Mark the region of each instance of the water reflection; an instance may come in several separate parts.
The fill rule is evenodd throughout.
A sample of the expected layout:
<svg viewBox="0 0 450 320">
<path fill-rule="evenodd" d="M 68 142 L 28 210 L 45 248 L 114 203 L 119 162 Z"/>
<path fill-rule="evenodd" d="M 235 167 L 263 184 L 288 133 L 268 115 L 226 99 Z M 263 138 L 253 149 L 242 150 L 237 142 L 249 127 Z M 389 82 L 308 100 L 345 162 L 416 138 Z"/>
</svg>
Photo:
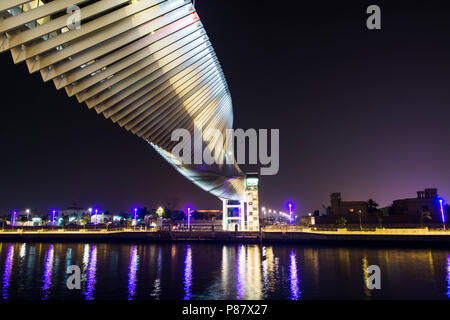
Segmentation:
<svg viewBox="0 0 450 320">
<path fill-rule="evenodd" d="M 89 244 L 85 244 L 83 254 L 83 274 L 85 274 L 88 268 L 89 260 L 89 251 L 90 247 Z"/>
<path fill-rule="evenodd" d="M 228 247 L 226 246 L 222 246 L 222 250 L 221 269 L 221 279 L 220 284 L 221 282 L 221 288 L 222 292 L 226 292 L 228 288 L 229 267 L 229 263 L 228 263 L 230 259 L 229 256 Z"/>
<path fill-rule="evenodd" d="M 275 288 L 276 288 L 275 283 L 275 269 L 274 271 L 275 263 L 273 249 L 272 247 L 263 247 L 263 251 L 262 256 L 263 256 L 262 269 L 264 288 L 264 291 L 266 295 L 270 292 L 274 292 Z"/>
<path fill-rule="evenodd" d="M 64 276 L 64 282 L 68 282 L 67 281 L 69 274 L 67 273 L 68 267 L 72 265 L 72 248 L 68 248 L 66 254 L 66 260 Z"/>
<path fill-rule="evenodd" d="M 94 298 L 94 293 L 96 281 L 96 276 L 97 254 L 97 250 L 96 245 L 93 245 L 90 252 L 89 257 L 89 262 L 88 266 L 87 271 L 86 290 L 82 293 L 86 296 L 86 300 L 93 300 Z"/>
<path fill-rule="evenodd" d="M 26 252 L 26 243 L 23 243 L 21 246 L 20 255 L 20 257 L 22 260 L 25 256 Z"/>
<path fill-rule="evenodd" d="M 184 300 L 190 300 L 192 296 L 191 294 L 192 276 L 192 250 L 190 245 L 187 245 L 186 250 L 184 265 Z"/>
<path fill-rule="evenodd" d="M 369 289 L 368 288 L 368 260 L 366 256 L 362 259 L 363 284 L 364 292 L 364 293 L 367 298 L 369 298 L 371 297 L 371 293 Z"/>
<path fill-rule="evenodd" d="M 52 272 L 53 268 L 54 250 L 53 246 L 51 243 L 46 254 L 44 272 L 43 277 L 42 296 L 42 300 L 44 300 L 48 299 L 49 294 L 49 290 L 51 286 Z"/>
<path fill-rule="evenodd" d="M 133 300 L 135 294 L 137 278 L 136 275 L 138 267 L 139 259 L 139 255 L 137 254 L 137 250 L 136 246 L 133 246 L 130 253 L 129 271 L 128 282 L 128 300 Z"/>
<path fill-rule="evenodd" d="M 332 248 L 279 245 L 260 245 L 173 244 L 111 244 L 107 246 L 88 244 L 24 244 L 3 242 L 0 257 L 0 299 L 134 299 L 293 299 L 417 299 L 450 299 L 450 251 L 439 249 L 386 249 Z M 368 290 L 366 284 L 368 278 L 367 269 L 371 262 L 380 266 L 387 285 L 380 291 Z M 76 264 L 82 268 L 82 290 L 68 290 L 66 267 Z"/>
<path fill-rule="evenodd" d="M 300 296 L 299 287 L 298 271 L 297 266 L 296 256 L 294 252 L 295 251 L 291 251 L 290 256 L 290 263 L 289 267 L 290 277 L 290 299 L 293 300 L 298 300 Z"/>
<path fill-rule="evenodd" d="M 237 264 L 236 271 L 237 271 L 236 288 L 237 294 L 236 299 L 240 300 L 243 299 L 245 291 L 244 290 L 244 286 L 245 264 L 244 266 L 245 260 L 245 254 L 244 250 L 245 250 L 243 245 L 239 246 L 237 259 L 236 266 Z"/>
<path fill-rule="evenodd" d="M 8 300 L 8 291 L 10 283 L 10 279 L 12 267 L 13 262 L 14 248 L 12 244 L 10 244 L 8 248 L 3 275 L 2 278 L 2 298 L 6 300 L 7 298 Z"/>
<path fill-rule="evenodd" d="M 236 280 L 236 300 L 246 299 L 257 300 L 262 299 L 261 267 L 261 258 L 260 249 L 258 245 L 247 246 L 241 245 L 238 249 L 236 264 L 237 279 Z"/>
<path fill-rule="evenodd" d="M 157 265 L 157 269 L 156 276 L 155 280 L 153 284 L 153 289 L 150 295 L 152 297 L 156 299 L 159 299 L 161 292 L 161 283 L 162 255 L 161 247 L 159 247 L 158 250 Z"/>
<path fill-rule="evenodd" d="M 450 299 L 450 254 L 447 254 L 446 259 L 446 273 L 447 287 L 447 291 L 446 293 L 449 299 Z"/>
</svg>

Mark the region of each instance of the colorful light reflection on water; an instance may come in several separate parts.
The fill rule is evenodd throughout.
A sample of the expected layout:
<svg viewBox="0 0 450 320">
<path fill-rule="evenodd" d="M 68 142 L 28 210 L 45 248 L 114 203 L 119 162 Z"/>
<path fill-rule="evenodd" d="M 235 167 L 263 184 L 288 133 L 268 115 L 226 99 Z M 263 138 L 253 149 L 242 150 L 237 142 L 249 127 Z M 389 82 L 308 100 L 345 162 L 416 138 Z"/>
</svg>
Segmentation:
<svg viewBox="0 0 450 320">
<path fill-rule="evenodd" d="M 3 275 L 2 278 L 2 298 L 4 299 L 8 299 L 8 292 L 10 281 L 12 266 L 13 262 L 14 248 L 12 244 L 10 244 L 8 248 Z"/>
<path fill-rule="evenodd" d="M 46 254 L 45 263 L 45 265 L 43 277 L 42 296 L 42 300 L 44 300 L 48 299 L 49 294 L 49 290 L 51 286 L 52 274 L 54 258 L 54 249 L 52 244 L 50 244 Z"/>
<path fill-rule="evenodd" d="M 191 292 L 192 278 L 192 250 L 190 245 L 187 245 L 184 263 L 184 300 L 190 300 L 192 296 Z"/>
<path fill-rule="evenodd" d="M 83 293 L 85 296 L 86 300 L 94 300 L 94 293 L 96 281 L 96 277 L 97 257 L 97 249 L 96 245 L 93 245 L 90 252 L 89 264 L 88 265 L 87 272 L 86 289 Z"/>
<path fill-rule="evenodd" d="M 298 300 L 300 297 L 299 282 L 297 265 L 296 256 L 294 252 L 295 251 L 291 251 L 290 256 L 289 272 L 290 278 L 290 293 L 291 291 L 290 299 L 293 300 Z"/>
<path fill-rule="evenodd" d="M 446 269 L 447 277 L 446 275 L 447 285 L 447 291 L 446 293 L 449 299 L 450 299 L 450 254 L 447 254 L 447 260 Z"/>
<path fill-rule="evenodd" d="M 366 299 L 364 268 L 371 264 L 380 265 L 386 286 L 381 290 L 371 291 L 370 299 L 450 299 L 450 251 L 442 249 L 376 249 L 307 247 L 284 245 L 182 244 L 73 244 L 7 243 L 0 243 L 0 285 L 0 299 L 73 299 L 77 300 L 110 299 L 252 299 Z M 69 290 L 66 283 L 67 279 L 66 268 L 70 265 L 79 265 L 82 271 L 82 290 Z M 433 268 L 430 273 L 430 256 Z"/>
<path fill-rule="evenodd" d="M 136 276 L 138 268 L 139 260 L 139 256 L 137 252 L 137 248 L 138 247 L 134 246 L 131 248 L 130 257 L 129 267 L 128 282 L 128 300 L 133 300 L 134 297 L 136 292 L 136 286 L 137 278 Z"/>
</svg>

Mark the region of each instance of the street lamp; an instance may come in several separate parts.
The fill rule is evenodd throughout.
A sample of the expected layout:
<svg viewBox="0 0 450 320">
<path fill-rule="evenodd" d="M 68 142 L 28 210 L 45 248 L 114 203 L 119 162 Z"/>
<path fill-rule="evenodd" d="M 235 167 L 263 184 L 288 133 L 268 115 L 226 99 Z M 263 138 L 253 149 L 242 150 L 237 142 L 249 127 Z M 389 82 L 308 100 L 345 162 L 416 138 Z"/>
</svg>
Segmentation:
<svg viewBox="0 0 450 320">
<path fill-rule="evenodd" d="M 54 225 L 55 213 L 56 215 L 56 210 L 53 210 L 52 213 L 52 231 L 53 229 Z"/>
<path fill-rule="evenodd" d="M 188 227 L 190 231 L 191 225 L 191 209 L 189 206 L 187 209 L 188 213 L 188 217 L 187 215 L 188 221 Z"/>
<path fill-rule="evenodd" d="M 362 210 L 358 210 L 359 219 L 360 227 L 361 232 L 362 230 L 362 219 L 361 218 L 362 214 Z"/>
<path fill-rule="evenodd" d="M 442 220 L 443 226 L 444 231 L 446 231 L 446 224 L 444 210 L 443 203 L 443 199 L 439 199 L 440 205 L 441 216 Z"/>
<path fill-rule="evenodd" d="M 290 203 L 288 204 L 289 208 L 289 221 L 292 225 L 292 203 Z"/>
<path fill-rule="evenodd" d="M 139 209 L 135 208 L 134 209 L 134 219 L 135 223 L 134 227 L 134 231 L 136 231 L 137 221 L 137 210 Z"/>
<path fill-rule="evenodd" d="M 98 217 L 97 219 L 98 213 L 98 209 L 95 209 L 95 220 L 94 225 L 95 223 L 95 228 L 96 228 L 98 220 L 97 221 Z"/>
<path fill-rule="evenodd" d="M 12 223 L 13 228 L 15 225 L 15 221 L 17 213 L 17 211 L 13 211 L 13 215 L 11 225 Z"/>
<path fill-rule="evenodd" d="M 27 216 L 27 220 L 29 220 L 30 209 L 26 209 Z"/>
</svg>

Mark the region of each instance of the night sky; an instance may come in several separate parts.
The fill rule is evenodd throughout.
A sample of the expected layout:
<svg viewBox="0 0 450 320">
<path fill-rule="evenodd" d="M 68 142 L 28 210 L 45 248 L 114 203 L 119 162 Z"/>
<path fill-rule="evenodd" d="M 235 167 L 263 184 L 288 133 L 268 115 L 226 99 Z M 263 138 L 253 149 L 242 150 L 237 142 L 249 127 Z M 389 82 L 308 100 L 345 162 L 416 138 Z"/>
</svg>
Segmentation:
<svg viewBox="0 0 450 320">
<path fill-rule="evenodd" d="M 450 107 L 450 10 L 444 1 L 281 1 L 197 0 L 197 9 L 223 68 L 233 97 L 235 128 L 280 128 L 280 170 L 277 176 L 263 176 L 260 181 L 260 204 L 278 210 L 289 200 L 295 201 L 298 213 L 304 214 L 329 204 L 329 193 L 342 192 L 344 199 L 355 200 L 375 199 L 382 207 L 396 199 L 415 196 L 415 191 L 428 187 L 437 187 L 441 196 L 450 199 Z M 181 208 L 188 204 L 198 209 L 220 209 L 220 201 L 197 187 L 179 174 L 146 143 L 67 95 L 63 90 L 57 92 L 52 82 L 43 83 L 40 74 L 29 75 L 25 64 L 14 65 L 8 52 L 0 55 L 2 69 L 0 139 L 0 214 L 27 208 L 46 210 L 71 206 L 75 202 L 81 206 L 96 206 L 114 211 L 126 211 L 137 205 L 152 208 L 170 202 Z M 382 14 L 382 30 L 369 31 L 366 27 L 366 7 L 371 4 L 379 4 Z"/>
</svg>

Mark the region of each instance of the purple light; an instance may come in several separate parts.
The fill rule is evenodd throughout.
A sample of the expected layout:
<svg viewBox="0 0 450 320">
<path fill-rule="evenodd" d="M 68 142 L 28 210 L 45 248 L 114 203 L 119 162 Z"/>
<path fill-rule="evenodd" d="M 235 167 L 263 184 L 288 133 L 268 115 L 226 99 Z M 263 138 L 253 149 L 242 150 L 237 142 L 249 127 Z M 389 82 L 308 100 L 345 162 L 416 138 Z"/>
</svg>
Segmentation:
<svg viewBox="0 0 450 320">
<path fill-rule="evenodd" d="M 292 223 L 292 203 L 290 203 L 288 204 L 289 208 L 289 223 Z"/>
<path fill-rule="evenodd" d="M 96 209 L 95 212 L 95 225 L 97 225 L 97 219 L 98 213 L 98 209 Z"/>
<path fill-rule="evenodd" d="M 445 223 L 445 218 L 443 204 L 443 199 L 441 199 L 439 201 L 440 203 L 440 207 L 442 219 L 442 222 Z"/>
<path fill-rule="evenodd" d="M 139 255 L 137 254 L 137 250 L 136 246 L 133 246 L 130 253 L 129 271 L 128 284 L 128 300 L 133 300 L 134 294 L 135 296 L 137 278 L 136 275 L 138 267 L 139 259 Z"/>
<path fill-rule="evenodd" d="M 57 210 L 53 210 L 52 213 L 52 228 L 54 226 L 54 222 L 56 211 Z"/>
<path fill-rule="evenodd" d="M 447 290 L 446 295 L 447 293 L 448 298 L 450 298 L 450 256 L 448 253 L 447 255 L 446 271 L 447 277 L 446 276 L 447 284 Z"/>
<path fill-rule="evenodd" d="M 293 300 L 298 300 L 300 296 L 299 285 L 298 272 L 296 258 L 295 252 L 291 251 L 290 256 L 290 263 L 289 267 L 290 279 L 290 288 L 291 294 L 290 299 Z"/>
<path fill-rule="evenodd" d="M 6 257 L 4 270 L 2 278 L 2 298 L 6 300 L 7 298 L 8 300 L 8 292 L 10 283 L 10 279 L 12 267 L 13 262 L 14 248 L 12 244 L 10 244 L 8 248 L 7 256 Z"/>
<path fill-rule="evenodd" d="M 17 213 L 17 211 L 14 211 L 13 213 L 12 224 L 13 228 L 15 225 L 15 221 Z"/>
<path fill-rule="evenodd" d="M 191 208 L 189 207 L 187 208 L 188 214 L 187 216 L 188 220 L 188 227 L 190 227 L 191 223 Z"/>
<path fill-rule="evenodd" d="M 87 273 L 87 277 L 86 290 L 82 293 L 86 296 L 86 300 L 93 300 L 94 298 L 94 294 L 96 279 L 96 271 L 97 257 L 97 253 L 96 246 L 94 245 L 91 250 L 90 255 L 88 269 Z"/>
<path fill-rule="evenodd" d="M 184 300 L 190 300 L 192 296 L 191 292 L 192 278 L 192 251 L 190 245 L 187 245 L 185 258 L 184 265 Z"/>
<path fill-rule="evenodd" d="M 49 290 L 51 286 L 52 274 L 54 255 L 53 245 L 51 244 L 50 243 L 47 253 L 46 252 L 45 265 L 43 277 L 43 284 L 42 289 L 43 291 L 42 300 L 46 300 L 47 299 L 49 294 Z"/>
<path fill-rule="evenodd" d="M 440 204 L 441 216 L 443 224 L 443 230 L 446 231 L 445 216 L 443 204 L 443 199 L 439 199 Z"/>
</svg>

